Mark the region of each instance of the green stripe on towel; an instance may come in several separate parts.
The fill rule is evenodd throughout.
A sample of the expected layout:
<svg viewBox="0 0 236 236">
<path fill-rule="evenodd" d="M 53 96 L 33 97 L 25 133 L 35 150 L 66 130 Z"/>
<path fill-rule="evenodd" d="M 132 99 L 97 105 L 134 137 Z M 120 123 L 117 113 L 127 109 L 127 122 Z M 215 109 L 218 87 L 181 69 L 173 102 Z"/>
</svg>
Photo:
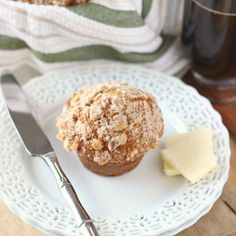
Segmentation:
<svg viewBox="0 0 236 236">
<path fill-rule="evenodd" d="M 143 0 L 142 3 L 142 17 L 144 20 L 147 16 L 151 8 L 153 1 L 154 0 Z"/>
<path fill-rule="evenodd" d="M 32 53 L 39 59 L 44 62 L 48 63 L 59 62 L 80 61 L 96 59 L 108 59 L 127 62 L 137 63 L 141 63 L 152 62 L 156 60 L 164 54 L 168 50 L 175 40 L 175 37 L 171 36 L 163 36 L 163 42 L 161 46 L 154 52 L 150 53 L 135 53 L 137 52 L 122 53 L 110 47 L 102 45 L 97 45 L 85 46 L 57 53 L 44 53 L 37 51 L 31 49 Z M 28 45 L 19 39 L 0 35 L 0 50 L 14 50 L 18 49 L 29 48 Z"/>
<path fill-rule="evenodd" d="M 66 8 L 71 11 L 79 15 L 105 24 L 108 25 L 119 27 L 130 28 L 143 26 L 144 22 L 142 18 L 138 15 L 136 11 L 134 11 L 114 10 L 94 3 L 86 3 L 88 4 L 83 4 L 75 6 L 67 6 Z"/>
<path fill-rule="evenodd" d="M 24 41 L 17 38 L 9 37 L 4 35 L 0 35 L 0 49 L 5 50 L 14 50 L 19 49 L 28 48 L 28 46 Z"/>
</svg>

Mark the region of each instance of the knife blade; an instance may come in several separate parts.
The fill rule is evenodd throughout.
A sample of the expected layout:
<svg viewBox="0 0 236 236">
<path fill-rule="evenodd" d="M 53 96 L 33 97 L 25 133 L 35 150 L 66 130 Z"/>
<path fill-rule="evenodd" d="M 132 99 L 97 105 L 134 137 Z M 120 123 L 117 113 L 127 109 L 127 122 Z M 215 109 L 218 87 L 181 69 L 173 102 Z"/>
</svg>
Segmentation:
<svg viewBox="0 0 236 236">
<path fill-rule="evenodd" d="M 54 151 L 48 139 L 39 126 L 35 119 L 32 115 L 32 112 L 30 108 L 27 103 L 26 98 L 19 84 L 11 74 L 4 74 L 1 78 L 1 83 L 2 93 L 10 116 L 13 122 L 13 124 L 18 134 L 21 139 L 23 144 L 29 155 L 34 156 L 39 156 L 46 153 Z"/>
<path fill-rule="evenodd" d="M 0 79 L 2 93 L 5 103 L 7 109 L 10 117 L 15 128 L 26 150 L 30 156 L 35 157 L 40 157 L 44 160 L 47 165 L 51 170 L 55 178 L 57 184 L 61 192 L 71 209 L 78 223 L 82 233 L 87 236 L 98 236 L 98 233 L 93 222 L 81 203 L 72 185 L 66 176 L 61 167 L 59 163 L 53 148 L 48 139 L 40 127 L 32 114 L 32 111 L 29 106 L 25 95 L 21 87 L 12 74 L 8 73 L 1 74 L 1 81 Z"/>
</svg>

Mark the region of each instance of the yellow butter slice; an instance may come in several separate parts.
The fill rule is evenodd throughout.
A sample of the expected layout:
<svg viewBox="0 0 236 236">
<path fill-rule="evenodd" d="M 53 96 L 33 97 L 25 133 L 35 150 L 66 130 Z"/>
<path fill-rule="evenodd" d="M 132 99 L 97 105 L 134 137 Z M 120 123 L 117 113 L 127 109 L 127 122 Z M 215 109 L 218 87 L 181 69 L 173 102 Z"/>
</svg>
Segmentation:
<svg viewBox="0 0 236 236">
<path fill-rule="evenodd" d="M 184 134 L 169 136 L 166 141 L 165 146 L 166 148 L 161 151 L 161 155 L 163 159 L 167 163 L 172 166 L 172 171 L 176 170 L 182 174 L 185 178 L 194 183 L 198 181 L 208 173 L 212 169 L 216 166 L 216 158 L 213 153 L 213 149 L 212 136 L 210 129 L 205 128 L 190 132 Z M 165 167 L 164 169 L 166 174 Z"/>
<path fill-rule="evenodd" d="M 163 163 L 164 168 L 164 172 L 167 176 L 171 176 L 180 175 L 181 173 L 177 170 L 176 170 L 174 166 L 173 166 L 169 163 L 165 161 L 164 160 L 164 165 Z"/>
<path fill-rule="evenodd" d="M 208 128 L 201 128 L 197 130 L 184 133 L 175 135 L 171 135 L 166 138 L 164 146 L 167 147 L 178 141 L 185 139 L 191 138 L 194 137 L 198 137 L 200 139 L 211 139 L 211 143 L 212 141 L 212 133 L 210 129 Z"/>
<path fill-rule="evenodd" d="M 207 136 L 206 137 L 210 134 L 211 136 L 211 132 L 209 128 L 201 128 L 201 129 L 194 131 L 189 132 L 181 134 L 168 136 L 164 144 L 165 147 L 167 147 L 176 142 L 182 139 L 187 139 L 199 135 L 203 137 Z M 175 175 L 181 174 L 180 173 L 178 170 L 176 170 L 174 166 L 170 165 L 170 163 L 166 163 L 164 160 L 164 170 L 165 174 L 170 176 Z"/>
<path fill-rule="evenodd" d="M 164 144 L 165 147 L 167 147 L 174 143 L 183 139 L 187 139 L 195 136 L 199 136 L 206 137 L 210 135 L 211 137 L 211 132 L 209 128 L 202 128 L 198 130 L 185 133 L 176 135 L 172 135 L 168 137 L 167 138 Z M 175 175 L 179 175 L 180 173 L 179 171 L 175 169 L 175 167 L 170 165 L 170 163 L 165 163 L 165 160 L 164 162 L 164 171 L 166 175 L 171 176 Z"/>
</svg>

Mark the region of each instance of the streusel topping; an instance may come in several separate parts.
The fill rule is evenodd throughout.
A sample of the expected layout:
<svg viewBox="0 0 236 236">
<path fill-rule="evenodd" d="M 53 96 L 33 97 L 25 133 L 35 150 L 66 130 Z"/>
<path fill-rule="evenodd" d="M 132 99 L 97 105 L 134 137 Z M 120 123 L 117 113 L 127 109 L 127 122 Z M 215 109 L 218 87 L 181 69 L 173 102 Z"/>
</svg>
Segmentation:
<svg viewBox="0 0 236 236">
<path fill-rule="evenodd" d="M 89 158 L 101 165 L 111 162 L 134 161 L 138 156 L 142 155 L 150 149 L 156 147 L 163 132 L 163 122 L 161 112 L 153 97 L 142 91 L 132 86 L 126 84 L 112 83 L 101 83 L 92 85 L 87 87 L 81 88 L 79 92 L 75 93 L 64 106 L 62 114 L 58 118 L 57 126 L 59 130 L 58 139 L 64 141 L 64 148 L 69 151 L 85 152 L 89 153 Z"/>
</svg>

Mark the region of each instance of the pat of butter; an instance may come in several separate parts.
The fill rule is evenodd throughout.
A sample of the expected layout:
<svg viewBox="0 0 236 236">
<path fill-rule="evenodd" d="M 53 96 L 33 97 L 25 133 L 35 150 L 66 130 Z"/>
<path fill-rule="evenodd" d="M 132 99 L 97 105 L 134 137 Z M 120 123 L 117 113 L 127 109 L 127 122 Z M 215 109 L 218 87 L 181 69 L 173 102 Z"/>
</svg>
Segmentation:
<svg viewBox="0 0 236 236">
<path fill-rule="evenodd" d="M 171 176 L 180 175 L 181 173 L 173 166 L 169 163 L 165 161 L 164 160 L 164 165 L 163 163 L 164 168 L 164 172 L 167 176 Z"/>
<path fill-rule="evenodd" d="M 164 172 L 168 175 L 176 175 L 180 173 L 187 179 L 193 183 L 198 181 L 208 173 L 212 169 L 216 166 L 216 158 L 213 153 L 213 149 L 212 136 L 211 131 L 207 128 L 203 128 L 198 130 L 178 135 L 170 136 L 166 139 L 165 148 L 161 151 L 161 155 L 164 161 Z"/>
</svg>

